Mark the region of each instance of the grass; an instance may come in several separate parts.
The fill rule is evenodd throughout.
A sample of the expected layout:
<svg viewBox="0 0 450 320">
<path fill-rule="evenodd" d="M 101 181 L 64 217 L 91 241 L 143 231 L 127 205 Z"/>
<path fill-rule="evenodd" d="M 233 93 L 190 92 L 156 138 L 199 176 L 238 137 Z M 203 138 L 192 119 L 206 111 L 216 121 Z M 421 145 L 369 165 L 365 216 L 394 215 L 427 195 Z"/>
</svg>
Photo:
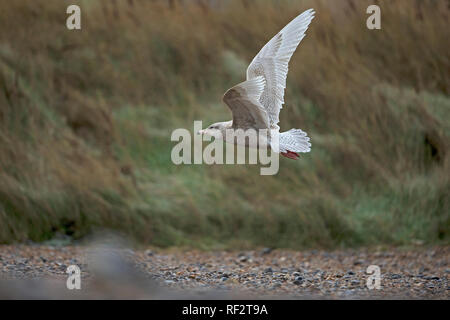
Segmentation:
<svg viewBox="0 0 450 320">
<path fill-rule="evenodd" d="M 82 11 L 82 31 L 68 31 L 65 26 L 65 3 L 57 0 L 35 1 L 18 0 L 0 5 L 0 243 L 49 240 L 60 232 L 78 239 L 103 228 L 119 231 L 141 243 L 159 246 L 189 246 L 208 249 L 265 246 L 291 248 L 321 247 L 326 248 L 368 245 L 407 245 L 418 241 L 428 244 L 448 244 L 450 237 L 450 163 L 449 159 L 450 119 L 448 32 L 449 11 L 444 1 L 379 1 L 382 14 L 382 30 L 370 30 L 365 27 L 366 9 L 371 1 L 226 1 L 210 6 L 207 1 L 78 1 Z M 312 152 L 304 155 L 300 161 L 281 159 L 277 176 L 260 176 L 257 166 L 174 166 L 170 160 L 172 130 L 181 127 L 193 130 L 193 121 L 202 119 L 205 123 L 227 120 L 230 116 L 220 99 L 226 89 L 244 79 L 246 66 L 262 46 L 291 19 L 310 6 L 318 11 L 305 37 L 291 61 L 285 98 L 286 104 L 280 115 L 282 131 L 294 127 L 304 129 L 312 138 Z"/>
</svg>

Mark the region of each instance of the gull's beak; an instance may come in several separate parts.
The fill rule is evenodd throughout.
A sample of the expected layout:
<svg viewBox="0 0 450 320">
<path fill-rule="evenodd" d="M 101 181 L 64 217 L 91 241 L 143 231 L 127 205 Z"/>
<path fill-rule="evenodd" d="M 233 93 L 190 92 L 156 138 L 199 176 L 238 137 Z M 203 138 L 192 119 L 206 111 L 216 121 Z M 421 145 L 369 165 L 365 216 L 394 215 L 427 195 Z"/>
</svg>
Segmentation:
<svg viewBox="0 0 450 320">
<path fill-rule="evenodd" d="M 199 130 L 197 133 L 197 134 L 202 135 L 204 132 L 204 130 Z"/>
</svg>

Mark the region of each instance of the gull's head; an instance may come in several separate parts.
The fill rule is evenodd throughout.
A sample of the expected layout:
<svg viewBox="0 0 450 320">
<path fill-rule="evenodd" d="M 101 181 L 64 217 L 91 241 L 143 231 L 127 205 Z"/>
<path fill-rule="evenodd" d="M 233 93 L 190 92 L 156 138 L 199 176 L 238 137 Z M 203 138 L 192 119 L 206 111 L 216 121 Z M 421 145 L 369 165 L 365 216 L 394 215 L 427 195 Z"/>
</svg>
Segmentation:
<svg viewBox="0 0 450 320">
<path fill-rule="evenodd" d="M 227 122 L 220 122 L 212 124 L 211 125 L 204 129 L 197 132 L 198 134 L 211 136 L 217 138 L 222 138 L 224 130 L 227 128 Z"/>
</svg>

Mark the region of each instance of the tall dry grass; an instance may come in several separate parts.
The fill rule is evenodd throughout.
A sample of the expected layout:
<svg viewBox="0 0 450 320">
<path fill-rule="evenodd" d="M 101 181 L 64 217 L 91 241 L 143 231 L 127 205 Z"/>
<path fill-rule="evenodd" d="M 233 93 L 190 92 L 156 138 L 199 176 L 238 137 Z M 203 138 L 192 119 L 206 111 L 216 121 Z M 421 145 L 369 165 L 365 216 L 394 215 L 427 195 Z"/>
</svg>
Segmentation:
<svg viewBox="0 0 450 320">
<path fill-rule="evenodd" d="M 420 240 L 428 243 L 449 242 L 449 151 L 450 122 L 448 25 L 449 9 L 445 1 L 378 1 L 382 14 L 382 30 L 369 30 L 365 27 L 366 7 L 374 1 L 233 1 L 77 1 L 82 9 L 82 31 L 69 31 L 65 26 L 65 1 L 17 1 L 0 4 L 0 242 L 49 239 L 59 232 L 79 238 L 97 228 L 114 228 L 145 242 L 157 245 L 242 246 L 264 245 L 290 247 L 389 244 L 406 244 Z M 299 126 L 312 136 L 313 150 L 298 162 L 282 160 L 280 173 L 273 177 L 260 177 L 257 168 L 250 166 L 174 166 L 170 161 L 170 132 L 177 127 L 191 128 L 193 120 L 216 121 L 228 119 L 229 113 L 220 102 L 224 90 L 244 79 L 246 66 L 262 46 L 291 19 L 312 6 L 318 13 L 290 64 L 285 101 L 280 123 L 283 130 Z"/>
</svg>

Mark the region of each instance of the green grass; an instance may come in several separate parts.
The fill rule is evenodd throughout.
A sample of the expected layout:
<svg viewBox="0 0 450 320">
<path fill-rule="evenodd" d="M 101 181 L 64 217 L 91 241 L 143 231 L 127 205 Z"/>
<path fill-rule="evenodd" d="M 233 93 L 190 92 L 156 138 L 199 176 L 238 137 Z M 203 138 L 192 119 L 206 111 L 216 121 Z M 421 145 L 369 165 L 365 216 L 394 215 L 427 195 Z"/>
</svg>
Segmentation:
<svg viewBox="0 0 450 320">
<path fill-rule="evenodd" d="M 330 1 L 257 1 L 249 8 L 244 1 L 231 1 L 215 9 L 195 4 L 168 6 L 166 1 L 82 2 L 82 31 L 68 31 L 64 24 L 65 4 L 58 1 L 20 1 L 0 6 L 0 243 L 23 241 L 45 241 L 60 233 L 79 239 L 99 229 L 113 229 L 141 243 L 164 247 L 183 246 L 202 248 L 246 248 L 260 246 L 292 248 L 320 247 L 325 248 L 381 245 L 448 244 L 450 236 L 450 156 L 450 103 L 448 77 L 447 19 L 449 12 L 443 2 L 382 1 L 382 31 L 370 31 L 365 28 L 365 1 L 352 4 Z M 281 113 L 281 129 L 302 128 L 312 139 L 312 152 L 295 161 L 280 159 L 280 172 L 274 176 L 259 176 L 259 167 L 248 165 L 175 165 L 170 161 L 172 129 L 183 127 L 193 131 L 193 120 L 203 120 L 204 124 L 229 119 L 230 115 L 220 98 L 226 89 L 244 79 L 246 66 L 263 44 L 292 18 L 311 6 L 318 11 L 306 37 L 291 60 L 284 107 Z"/>
</svg>

